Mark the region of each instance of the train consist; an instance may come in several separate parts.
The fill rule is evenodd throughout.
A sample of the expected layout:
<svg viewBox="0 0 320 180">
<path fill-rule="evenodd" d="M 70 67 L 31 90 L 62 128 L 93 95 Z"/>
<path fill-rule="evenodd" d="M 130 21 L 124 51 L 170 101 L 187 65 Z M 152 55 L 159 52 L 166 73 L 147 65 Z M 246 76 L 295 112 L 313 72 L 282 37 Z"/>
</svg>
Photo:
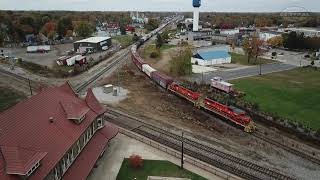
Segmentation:
<svg viewBox="0 0 320 180">
<path fill-rule="evenodd" d="M 206 110 L 215 114 L 243 128 L 245 132 L 250 133 L 255 130 L 255 126 L 251 118 L 244 111 L 232 106 L 228 106 L 220 103 L 207 97 L 203 97 L 203 95 L 188 88 L 184 86 L 179 82 L 168 76 L 156 70 L 146 63 L 144 61 L 140 56 L 137 51 L 138 48 L 152 37 L 161 31 L 165 27 L 169 24 L 175 21 L 178 21 L 178 18 L 174 18 L 162 25 L 158 28 L 147 35 L 144 36 L 140 41 L 133 45 L 131 49 L 132 61 L 138 68 L 141 71 L 145 74 L 152 80 L 156 83 L 163 88 L 176 95 L 181 97 L 194 104 L 198 108 Z M 211 86 L 216 89 L 223 91 L 232 95 L 235 92 L 231 85 L 217 78 L 212 80 Z"/>
</svg>

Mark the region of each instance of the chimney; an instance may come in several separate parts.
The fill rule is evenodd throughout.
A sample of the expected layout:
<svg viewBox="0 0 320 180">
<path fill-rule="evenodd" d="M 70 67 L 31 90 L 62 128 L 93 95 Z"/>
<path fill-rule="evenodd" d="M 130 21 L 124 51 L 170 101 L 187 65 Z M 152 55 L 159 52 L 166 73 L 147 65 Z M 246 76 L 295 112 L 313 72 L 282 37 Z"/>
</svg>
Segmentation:
<svg viewBox="0 0 320 180">
<path fill-rule="evenodd" d="M 49 117 L 49 122 L 51 123 L 55 122 L 54 121 L 53 117 Z"/>
</svg>

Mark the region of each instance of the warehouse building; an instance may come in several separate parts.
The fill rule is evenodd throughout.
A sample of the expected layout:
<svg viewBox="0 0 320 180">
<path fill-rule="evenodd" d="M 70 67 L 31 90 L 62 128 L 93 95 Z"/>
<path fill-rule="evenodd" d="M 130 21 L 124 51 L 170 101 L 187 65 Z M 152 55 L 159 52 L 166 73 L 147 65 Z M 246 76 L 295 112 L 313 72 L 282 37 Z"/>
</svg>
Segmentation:
<svg viewBox="0 0 320 180">
<path fill-rule="evenodd" d="M 231 63 L 231 57 L 229 53 L 227 51 L 223 50 L 219 50 L 219 51 L 199 52 L 191 58 L 191 63 L 203 66 L 207 66 L 220 64 Z"/>
<path fill-rule="evenodd" d="M 87 90 L 87 96 L 83 99 L 79 98 L 70 85 L 67 83 L 59 87 L 54 87 L 44 88 L 36 95 L 22 102 L 0 114 L 0 125 L 1 129 L 0 144 L 0 180 L 13 180 L 22 179 L 37 180 L 41 179 L 48 180 L 85 180 L 88 176 L 95 165 L 97 160 L 103 155 L 109 143 L 118 134 L 118 128 L 109 123 L 105 122 L 106 118 L 104 114 L 107 110 L 99 104 L 91 89 Z"/>
<path fill-rule="evenodd" d="M 112 43 L 111 41 L 111 37 L 91 37 L 89 38 L 74 42 L 74 48 L 75 52 L 79 53 L 92 52 L 97 52 L 101 51 L 106 50 L 110 47 L 111 47 Z"/>
</svg>

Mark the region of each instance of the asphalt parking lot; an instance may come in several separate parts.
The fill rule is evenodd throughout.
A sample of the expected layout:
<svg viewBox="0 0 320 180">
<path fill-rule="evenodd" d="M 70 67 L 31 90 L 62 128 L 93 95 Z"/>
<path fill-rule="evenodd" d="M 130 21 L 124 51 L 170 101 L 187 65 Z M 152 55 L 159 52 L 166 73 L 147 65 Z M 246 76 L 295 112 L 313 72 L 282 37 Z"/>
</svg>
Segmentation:
<svg viewBox="0 0 320 180">
<path fill-rule="evenodd" d="M 73 43 L 67 43 L 69 44 L 65 44 L 53 45 L 51 47 L 51 51 L 50 51 L 46 53 L 27 53 L 27 48 L 0 48 L 0 49 L 4 51 L 4 55 L 7 56 L 15 58 L 22 58 L 23 61 L 26 61 L 38 64 L 44 66 L 53 67 L 53 65 L 55 65 L 57 59 L 62 56 L 66 55 L 66 51 L 72 50 L 74 46 L 73 47 Z M 114 42 L 113 43 L 113 47 L 106 51 L 95 53 L 88 55 L 87 54 L 87 59 L 91 58 L 91 57 L 96 60 L 97 58 L 98 60 L 100 56 L 102 57 L 109 53 L 115 52 L 121 49 L 118 43 Z"/>
</svg>

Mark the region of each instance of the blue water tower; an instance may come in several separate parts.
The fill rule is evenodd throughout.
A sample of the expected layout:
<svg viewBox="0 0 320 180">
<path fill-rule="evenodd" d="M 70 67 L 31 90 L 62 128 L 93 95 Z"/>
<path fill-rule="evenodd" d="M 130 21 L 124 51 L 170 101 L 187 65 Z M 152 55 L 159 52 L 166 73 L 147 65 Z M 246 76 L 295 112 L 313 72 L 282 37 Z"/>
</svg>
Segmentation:
<svg viewBox="0 0 320 180">
<path fill-rule="evenodd" d="M 201 0 L 193 0 L 193 7 L 200 7 L 201 5 Z"/>
</svg>

